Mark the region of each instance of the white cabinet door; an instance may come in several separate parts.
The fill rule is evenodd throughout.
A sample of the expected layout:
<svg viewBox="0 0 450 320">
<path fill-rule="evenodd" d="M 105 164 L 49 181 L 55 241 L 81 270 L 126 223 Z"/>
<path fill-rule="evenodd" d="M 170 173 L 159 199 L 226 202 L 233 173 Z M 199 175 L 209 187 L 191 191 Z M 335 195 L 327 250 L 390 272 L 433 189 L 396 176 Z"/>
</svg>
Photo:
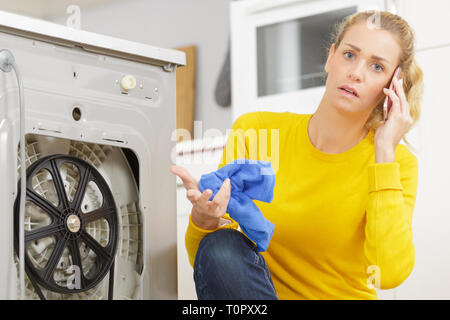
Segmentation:
<svg viewBox="0 0 450 320">
<path fill-rule="evenodd" d="M 449 17 L 450 7 L 450 1 L 446 0 L 435 0 L 431 1 L 415 0 L 396 0 L 397 6 L 398 14 L 406 20 L 411 26 L 414 29 L 417 40 L 417 49 L 422 50 L 428 48 L 450 44 L 450 21 Z"/>
<path fill-rule="evenodd" d="M 450 136 L 449 132 L 450 104 L 447 94 L 448 90 L 448 82 L 446 78 L 450 71 L 450 64 L 448 60 L 450 56 L 450 45 L 443 48 L 423 51 L 417 54 L 417 60 L 424 73 L 424 96 L 419 126 L 415 128 L 409 140 L 413 146 L 419 148 L 419 181 L 416 203 L 413 218 L 413 239 L 415 247 L 415 266 L 410 276 L 402 285 L 395 289 L 397 299 L 450 299 L 450 205 L 449 201 L 450 189 Z"/>
</svg>

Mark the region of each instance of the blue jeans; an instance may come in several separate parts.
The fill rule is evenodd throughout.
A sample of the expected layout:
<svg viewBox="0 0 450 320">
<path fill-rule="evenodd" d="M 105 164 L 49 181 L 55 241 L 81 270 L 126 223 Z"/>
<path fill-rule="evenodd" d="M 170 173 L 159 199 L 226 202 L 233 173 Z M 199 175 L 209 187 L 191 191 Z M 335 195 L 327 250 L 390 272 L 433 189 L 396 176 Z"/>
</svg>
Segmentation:
<svg viewBox="0 0 450 320">
<path fill-rule="evenodd" d="M 251 242 L 247 237 L 237 230 L 231 229 L 220 229 L 207 235 L 201 240 L 196 256 L 194 266 L 194 278 L 198 300 L 261 300 L 278 299 L 274 287 L 268 268 L 262 255 L 256 251 L 256 245 Z"/>
</svg>

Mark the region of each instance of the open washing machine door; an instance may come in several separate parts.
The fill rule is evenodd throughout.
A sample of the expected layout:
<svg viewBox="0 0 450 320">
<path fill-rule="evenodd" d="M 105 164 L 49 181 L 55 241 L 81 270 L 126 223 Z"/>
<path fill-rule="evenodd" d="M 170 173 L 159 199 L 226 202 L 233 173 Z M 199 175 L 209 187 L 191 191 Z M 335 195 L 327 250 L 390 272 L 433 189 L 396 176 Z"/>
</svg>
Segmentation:
<svg viewBox="0 0 450 320">
<path fill-rule="evenodd" d="M 177 299 L 176 254 L 176 177 L 169 172 L 176 141 L 175 68 L 186 63 L 184 53 L 135 43 L 78 30 L 36 19 L 0 12 L 0 49 L 6 48 L 12 52 L 23 76 L 25 98 L 26 146 L 26 201 L 24 218 L 26 290 L 26 299 Z M 17 155 L 19 136 L 18 91 L 13 74 L 0 74 L 0 174 L 4 183 L 0 188 L 0 276 L 0 299 L 17 299 L 19 290 L 17 254 L 19 248 L 19 207 L 20 159 Z"/>
</svg>

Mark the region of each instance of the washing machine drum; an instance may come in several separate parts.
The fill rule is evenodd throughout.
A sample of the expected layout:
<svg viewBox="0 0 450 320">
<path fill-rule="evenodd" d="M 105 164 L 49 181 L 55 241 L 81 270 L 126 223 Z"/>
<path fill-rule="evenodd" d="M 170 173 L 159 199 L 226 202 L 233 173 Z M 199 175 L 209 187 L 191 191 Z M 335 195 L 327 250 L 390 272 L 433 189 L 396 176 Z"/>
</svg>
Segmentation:
<svg viewBox="0 0 450 320">
<path fill-rule="evenodd" d="M 140 275 L 142 271 L 142 231 L 141 214 L 139 208 L 139 194 L 135 179 L 126 157 L 120 148 L 69 140 L 33 135 L 28 135 L 26 144 L 27 186 L 24 220 L 25 238 L 25 266 L 27 278 L 26 293 L 27 298 L 55 299 L 131 299 L 140 297 Z M 14 206 L 14 245 L 17 256 L 19 252 L 19 194 Z"/>
</svg>

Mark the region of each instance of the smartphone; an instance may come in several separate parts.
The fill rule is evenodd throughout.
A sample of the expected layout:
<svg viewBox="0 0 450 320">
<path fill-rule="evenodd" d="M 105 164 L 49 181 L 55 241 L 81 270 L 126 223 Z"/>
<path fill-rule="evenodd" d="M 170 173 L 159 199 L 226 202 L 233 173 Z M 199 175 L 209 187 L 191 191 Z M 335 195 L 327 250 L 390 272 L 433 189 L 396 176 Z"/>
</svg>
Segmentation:
<svg viewBox="0 0 450 320">
<path fill-rule="evenodd" d="M 386 96 L 383 106 L 384 120 L 385 121 L 389 120 L 388 119 L 388 114 L 392 106 L 392 101 L 390 97 L 388 96 Z M 397 68 L 394 74 L 393 79 L 395 76 L 398 80 L 402 79 L 400 77 L 400 67 L 397 67 Z M 392 78 L 389 88 L 391 90 L 393 89 L 396 94 L 398 94 L 397 93 L 394 87 L 393 80 Z"/>
</svg>

